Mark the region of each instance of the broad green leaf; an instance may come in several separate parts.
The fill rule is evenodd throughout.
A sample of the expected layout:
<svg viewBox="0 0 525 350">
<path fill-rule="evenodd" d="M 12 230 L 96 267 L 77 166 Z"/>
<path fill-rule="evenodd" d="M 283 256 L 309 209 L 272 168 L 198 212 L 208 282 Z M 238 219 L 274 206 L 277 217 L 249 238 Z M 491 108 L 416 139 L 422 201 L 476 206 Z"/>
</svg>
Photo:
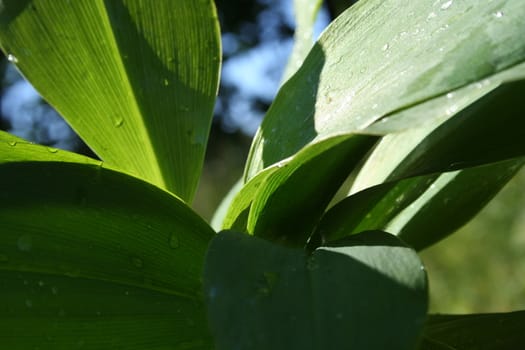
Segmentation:
<svg viewBox="0 0 525 350">
<path fill-rule="evenodd" d="M 423 340 L 419 348 L 421 350 L 448 350 L 452 349 L 471 350 L 478 349 L 489 350 L 518 349 L 522 348 L 525 343 L 525 334 L 523 331 L 523 325 L 525 321 L 525 311 L 516 311 L 518 312 L 503 313 L 458 315 L 430 315 L 424 330 Z"/>
<path fill-rule="evenodd" d="M 393 118 L 387 118 L 368 129 L 374 131 L 393 132 L 382 139 L 358 174 L 353 187 L 354 192 L 383 182 L 427 173 L 448 171 L 507 159 L 525 155 L 525 123 L 522 112 L 525 104 L 522 97 L 525 93 L 525 64 L 521 64 L 495 75 L 491 80 L 479 82 L 409 109 L 400 112 Z M 417 126 L 416 118 L 422 115 L 444 115 L 432 122 Z M 469 104 L 470 97 L 474 97 L 475 102 Z M 448 99 L 450 103 L 441 103 Z"/>
<path fill-rule="evenodd" d="M 303 147 L 336 135 L 360 132 L 383 117 L 483 79 L 488 78 L 507 68 L 525 61 L 525 24 L 525 3 L 520 0 L 497 0 L 480 5 L 477 0 L 453 1 L 419 1 L 370 0 L 360 1 L 338 17 L 324 33 L 295 75 L 283 86 L 260 127 L 253 144 L 245 174 L 246 178 L 251 178 L 262 169 L 294 154 Z"/>
<path fill-rule="evenodd" d="M 523 158 L 491 164 L 442 174 L 433 174 L 384 183 L 353 194 L 337 204 L 326 213 L 317 228 L 315 242 L 328 242 L 367 230 L 381 229 L 400 236 L 408 244 L 416 250 L 420 250 L 444 238 L 465 224 L 481 210 L 515 174 L 525 162 Z"/>
<path fill-rule="evenodd" d="M 294 36 L 294 46 L 284 73 L 282 80 L 285 81 L 289 79 L 299 68 L 313 45 L 313 31 L 319 10 L 322 4 L 322 0 L 294 0 L 293 3 L 295 15 L 296 25 Z"/>
<path fill-rule="evenodd" d="M 65 151 L 48 152 L 45 147 L 32 145 L 43 150 L 52 161 L 22 161 L 25 151 L 16 159 L 0 164 L 0 283 L 2 294 L 0 301 L 0 343 L 8 349 L 49 348 L 55 349 L 90 348 L 162 349 L 183 348 L 209 348 L 210 341 L 202 298 L 200 277 L 208 242 L 214 234 L 210 227 L 179 199 L 144 181 L 104 167 L 100 162 L 74 163 L 61 154 Z M 2 157 L 14 148 L 31 146 L 18 143 L 14 146 L 1 144 Z"/>
<path fill-rule="evenodd" d="M 402 244 L 397 238 L 383 232 L 368 232 L 334 244 L 316 249 L 310 256 L 304 250 L 284 247 L 261 239 L 229 231 L 220 232 L 213 240 L 207 254 L 204 273 L 204 281 L 210 326 L 218 349 L 382 349 L 402 350 L 415 348 L 426 317 L 427 299 L 426 274 L 416 253 Z"/>
<path fill-rule="evenodd" d="M 189 203 L 192 199 L 201 171 L 218 83 L 218 74 L 220 63 L 220 48 L 218 22 L 213 2 L 209 0 L 198 1 L 142 0 L 108 1 L 96 0 L 4 0 L 0 9 L 0 45 L 8 57 L 43 95 L 67 120 L 73 128 L 105 162 L 175 193 Z"/>
<path fill-rule="evenodd" d="M 286 244 L 304 246 L 333 196 L 344 181 L 348 174 L 376 142 L 377 137 L 362 135 L 335 137 L 316 144 L 312 147 L 304 149 L 291 159 L 277 164 L 278 169 L 271 174 L 258 189 L 250 209 L 248 219 L 248 232 L 268 239 L 282 242 Z"/>
</svg>

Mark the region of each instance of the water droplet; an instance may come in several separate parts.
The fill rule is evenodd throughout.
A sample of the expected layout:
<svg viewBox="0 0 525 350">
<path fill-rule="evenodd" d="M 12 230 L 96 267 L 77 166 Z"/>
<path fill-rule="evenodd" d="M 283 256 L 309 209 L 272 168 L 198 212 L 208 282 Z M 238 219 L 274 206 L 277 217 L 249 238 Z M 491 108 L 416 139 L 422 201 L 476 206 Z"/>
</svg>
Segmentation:
<svg viewBox="0 0 525 350">
<path fill-rule="evenodd" d="M 38 280 L 38 286 L 43 287 L 45 283 L 44 282 L 40 280 L 39 282 Z"/>
<path fill-rule="evenodd" d="M 454 94 L 452 93 L 447 93 L 446 97 L 449 99 L 453 98 Z"/>
<path fill-rule="evenodd" d="M 33 305 L 33 304 L 32 300 L 28 299 L 26 301 L 25 299 L 25 304 L 27 308 L 31 308 Z"/>
<path fill-rule="evenodd" d="M 114 126 L 117 128 L 121 127 L 123 125 L 124 121 L 125 120 L 121 117 L 117 117 L 114 121 Z"/>
<path fill-rule="evenodd" d="M 123 293 L 127 296 L 131 295 L 130 294 L 130 292 L 128 291 L 126 291 Z"/>
<path fill-rule="evenodd" d="M 164 79 L 163 82 L 164 86 L 169 86 L 169 80 L 168 79 Z"/>
<path fill-rule="evenodd" d="M 8 61 L 12 63 L 16 63 L 14 64 L 18 63 L 18 59 L 12 54 L 8 54 L 7 57 Z"/>
<path fill-rule="evenodd" d="M 427 19 L 431 19 L 436 17 L 437 16 L 435 12 L 431 12 L 427 17 Z"/>
<path fill-rule="evenodd" d="M 32 237 L 29 235 L 23 235 L 19 237 L 17 241 L 17 246 L 19 250 L 25 252 L 29 252 L 32 248 Z"/>
<path fill-rule="evenodd" d="M 179 238 L 174 234 L 172 234 L 169 238 L 169 246 L 174 249 L 175 249 L 179 248 L 180 244 Z"/>
<path fill-rule="evenodd" d="M 451 106 L 446 110 L 446 114 L 449 116 L 453 114 L 458 111 L 458 107 L 457 105 L 453 105 Z"/>
<path fill-rule="evenodd" d="M 340 319 L 339 320 L 343 318 L 343 314 L 341 313 L 337 313 L 336 315 L 336 319 Z"/>
<path fill-rule="evenodd" d="M 494 16 L 497 18 L 502 18 L 504 15 L 505 14 L 501 11 L 496 11 L 498 12 L 494 13 Z"/>
<path fill-rule="evenodd" d="M 4 254 L 0 254 L 0 263 L 5 263 L 9 261 L 9 260 L 8 256 Z"/>
<path fill-rule="evenodd" d="M 452 5 L 453 1 L 451 0 L 450 0 L 446 2 L 441 5 L 441 10 L 447 10 Z"/>
<path fill-rule="evenodd" d="M 17 141 L 11 140 L 13 141 L 9 141 L 7 142 L 8 144 L 9 145 L 13 147 L 17 145 Z"/>
<path fill-rule="evenodd" d="M 51 147 L 49 147 L 47 148 L 48 152 L 53 153 L 57 153 L 58 151 L 58 149 Z"/>
<path fill-rule="evenodd" d="M 131 260 L 133 265 L 138 268 L 142 268 L 143 266 L 143 262 L 139 257 L 133 256 Z"/>
<path fill-rule="evenodd" d="M 390 45 L 387 43 L 383 45 L 382 50 L 383 51 L 385 51 L 389 49 Z"/>
<path fill-rule="evenodd" d="M 282 168 L 286 166 L 284 165 L 286 165 L 284 161 L 280 161 L 275 165 L 279 168 Z"/>
<path fill-rule="evenodd" d="M 51 287 L 51 291 L 53 295 L 57 295 L 58 293 L 58 288 L 56 286 L 52 286 L 54 287 Z"/>
</svg>

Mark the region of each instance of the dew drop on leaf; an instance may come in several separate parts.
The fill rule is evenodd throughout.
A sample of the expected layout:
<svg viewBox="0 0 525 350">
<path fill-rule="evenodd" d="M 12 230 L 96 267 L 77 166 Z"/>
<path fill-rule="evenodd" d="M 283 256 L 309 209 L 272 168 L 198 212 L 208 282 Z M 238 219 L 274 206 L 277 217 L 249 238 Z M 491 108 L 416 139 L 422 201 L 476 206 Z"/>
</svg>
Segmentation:
<svg viewBox="0 0 525 350">
<path fill-rule="evenodd" d="M 450 1 L 447 1 L 441 5 L 441 9 L 443 10 L 447 10 L 452 5 L 453 1 L 452 0 L 448 0 Z"/>
<path fill-rule="evenodd" d="M 496 18 L 500 18 L 504 16 L 502 15 L 504 15 L 502 11 L 496 11 L 498 12 L 494 13 L 494 15 Z"/>
<path fill-rule="evenodd" d="M 57 153 L 58 151 L 58 149 L 51 147 L 49 147 L 47 148 L 48 152 L 53 153 Z"/>
<path fill-rule="evenodd" d="M 26 301 L 25 299 L 25 304 L 27 308 L 31 308 L 33 305 L 33 304 L 32 300 L 28 299 Z"/>
<path fill-rule="evenodd" d="M 8 144 L 13 147 L 17 145 L 17 142 L 15 141 L 8 141 Z"/>
<path fill-rule="evenodd" d="M 124 119 L 120 117 L 119 117 L 114 120 L 114 123 L 113 123 L 116 128 L 120 128 L 123 124 L 124 123 Z"/>
<path fill-rule="evenodd" d="M 18 59 L 12 54 L 8 54 L 7 57 L 8 61 L 12 63 L 16 63 L 14 64 L 18 63 Z"/>
</svg>

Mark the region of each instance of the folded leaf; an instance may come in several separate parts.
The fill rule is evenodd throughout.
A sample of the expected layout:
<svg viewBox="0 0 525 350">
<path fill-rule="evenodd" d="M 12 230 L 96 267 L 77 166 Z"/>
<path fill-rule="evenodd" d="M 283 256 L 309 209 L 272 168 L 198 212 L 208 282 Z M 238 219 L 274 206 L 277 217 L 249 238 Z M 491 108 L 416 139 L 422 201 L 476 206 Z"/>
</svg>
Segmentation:
<svg viewBox="0 0 525 350">
<path fill-rule="evenodd" d="M 304 246 L 333 196 L 344 181 L 348 174 L 376 142 L 376 137 L 364 135 L 351 135 L 331 138 L 303 150 L 290 160 L 277 164 L 278 169 L 270 174 L 257 191 L 250 208 L 247 226 L 249 232 L 262 237 L 292 245 Z"/>
<path fill-rule="evenodd" d="M 474 82 L 489 78 L 500 71 L 525 61 L 525 27 L 521 24 L 525 13 L 525 2 L 518 0 L 495 0 L 480 6 L 476 0 L 456 1 L 418 1 L 370 0 L 359 2 L 337 18 L 324 33 L 298 71 L 282 88 L 264 120 L 254 140 L 246 170 L 246 178 L 251 178 L 265 167 L 291 156 L 306 146 L 336 135 L 360 132 L 382 117 L 429 100 Z M 426 119 L 425 115 L 419 115 L 420 120 Z"/>
<path fill-rule="evenodd" d="M 204 273 L 204 281 L 210 325 L 217 349 L 370 349 L 410 349 L 416 346 L 426 317 L 427 299 L 426 274 L 416 253 L 402 244 L 397 238 L 382 232 L 367 232 L 330 246 L 318 248 L 309 256 L 301 249 L 283 247 L 258 238 L 226 231 L 217 235 L 212 241 L 207 255 Z"/>
<path fill-rule="evenodd" d="M 201 171 L 218 83 L 218 74 L 220 63 L 220 43 L 218 23 L 213 1 L 145 1 L 141 0 L 105 1 L 5 0 L 0 9 L 0 47 L 31 82 L 71 125 L 84 140 L 105 162 L 175 193 L 188 202 L 192 199 Z"/>
</svg>

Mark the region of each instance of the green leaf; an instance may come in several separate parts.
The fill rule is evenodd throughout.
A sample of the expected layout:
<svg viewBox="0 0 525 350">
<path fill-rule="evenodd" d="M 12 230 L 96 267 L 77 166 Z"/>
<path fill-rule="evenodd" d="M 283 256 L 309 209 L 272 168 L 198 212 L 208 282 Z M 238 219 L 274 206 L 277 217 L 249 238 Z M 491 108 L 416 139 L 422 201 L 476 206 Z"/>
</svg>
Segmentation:
<svg viewBox="0 0 525 350">
<path fill-rule="evenodd" d="M 142 349 L 209 348 L 210 337 L 206 327 L 206 317 L 202 300 L 200 276 L 208 243 L 214 234 L 210 227 L 178 198 L 150 184 L 120 172 L 104 168 L 101 163 L 82 164 L 63 161 L 19 161 L 0 163 L 0 285 L 3 293 L 0 302 L 0 343 L 10 349 L 46 348 L 69 349 L 78 347 Z M 61 150 L 56 154 L 48 152 L 49 157 L 59 157 Z"/>
<path fill-rule="evenodd" d="M 525 106 L 522 96 L 525 92 L 525 64 L 520 64 L 493 76 L 490 81 L 478 82 L 461 89 L 419 105 L 399 112 L 395 117 L 389 117 L 368 129 L 378 131 L 379 127 L 392 133 L 382 139 L 359 172 L 353 186 L 353 192 L 382 182 L 435 172 L 449 171 L 508 159 L 525 155 L 525 122 L 522 117 L 522 111 Z M 423 114 L 432 116 L 441 114 L 448 115 L 431 122 L 417 126 L 416 118 Z"/>
<path fill-rule="evenodd" d="M 417 249 L 422 249 L 447 236 L 471 219 L 512 177 L 522 165 L 525 154 L 525 125 L 521 112 L 525 106 L 522 96 L 525 92 L 525 63 L 499 73 L 489 82 L 476 86 L 471 86 L 397 113 L 398 122 L 388 120 L 380 127 L 392 129 L 403 125 L 402 120 L 409 124 L 413 117 L 421 113 L 438 113 L 442 106 L 440 99 L 452 100 L 458 111 L 442 122 L 438 121 L 389 135 L 382 139 L 359 171 L 352 189 L 352 195 L 332 208 L 323 219 L 316 234 L 326 240 L 338 239 L 346 235 L 372 229 L 382 229 L 395 234 L 400 234 L 405 241 Z M 465 105 L 465 97 L 472 96 L 478 93 L 485 96 L 469 106 Z M 445 174 L 438 179 L 438 173 L 466 167 L 465 171 Z M 483 167 L 467 168 L 480 164 L 489 164 Z M 422 230 L 422 224 L 431 228 Z M 414 178 L 409 178 L 417 175 L 426 175 Z"/>
<path fill-rule="evenodd" d="M 397 235 L 416 250 L 421 250 L 448 236 L 470 220 L 485 206 L 525 163 L 524 157 L 492 164 L 441 174 L 434 174 L 385 183 L 359 192 L 348 197 L 337 204 L 326 213 L 316 229 L 314 242 L 328 242 L 367 230 L 381 229 Z"/>
<path fill-rule="evenodd" d="M 271 174 L 265 179 L 264 186 L 259 186 L 249 212 L 247 227 L 249 232 L 268 239 L 282 242 L 286 244 L 304 246 L 333 196 L 344 181 L 348 174 L 375 143 L 378 138 L 364 135 L 353 135 L 336 137 L 323 141 L 303 150 L 290 160 L 281 162 L 277 164 L 278 169 Z"/>
<path fill-rule="evenodd" d="M 177 1 L 161 0 L 152 2 L 143 0 L 105 1 L 5 0 L 0 10 L 0 45 L 5 53 L 53 106 L 64 116 L 74 129 L 105 162 L 171 191 L 190 203 L 192 199 L 201 171 L 218 83 L 220 60 L 219 28 L 213 1 Z"/>
<path fill-rule="evenodd" d="M 430 315 L 425 327 L 423 340 L 419 348 L 421 350 L 446 350 L 455 349 L 468 350 L 481 349 L 486 350 L 519 349 L 525 344 L 525 335 L 523 331 L 523 325 L 525 321 L 525 311 L 519 311 L 508 313 L 477 314 L 463 315 Z"/>
<path fill-rule="evenodd" d="M 299 69 L 310 50 L 313 44 L 313 31 L 319 10 L 322 4 L 322 0 L 294 0 L 293 2 L 296 22 L 296 27 L 294 35 L 294 46 L 291 54 L 288 60 L 288 63 L 282 78 L 283 82 L 287 80 Z"/>
<path fill-rule="evenodd" d="M 0 163 L 21 162 L 25 161 L 38 162 L 45 162 L 49 161 L 56 162 L 67 162 L 83 164 L 98 165 L 103 164 L 100 161 L 74 153 L 54 148 L 34 144 L 28 141 L 8 133 L 0 130 Z"/>
<path fill-rule="evenodd" d="M 248 233 L 248 218 L 251 207 L 255 197 L 260 189 L 264 190 L 266 182 L 269 176 L 278 169 L 278 165 L 267 168 L 241 187 L 236 193 L 232 194 L 231 202 L 224 204 L 228 206 L 219 226 L 223 229 L 231 229 L 240 232 L 244 232 Z"/>
<path fill-rule="evenodd" d="M 480 6 L 476 0 L 455 1 L 423 1 L 403 2 L 403 7 L 395 0 L 371 0 L 359 2 L 336 19 L 324 33 L 298 71 L 282 88 L 260 127 L 253 144 L 245 174 L 248 180 L 262 169 L 294 154 L 302 148 L 333 136 L 361 132 L 383 117 L 483 79 L 489 78 L 500 71 L 525 61 L 525 27 L 522 22 L 525 15 L 525 2 L 518 0 L 495 0 Z M 426 115 L 420 115 L 418 119 L 424 120 Z"/>
<path fill-rule="evenodd" d="M 397 238 L 383 232 L 368 232 L 330 246 L 318 248 L 309 257 L 302 249 L 288 248 L 242 234 L 226 231 L 219 234 L 213 239 L 206 257 L 204 280 L 210 325 L 217 349 L 382 349 L 410 349 L 415 347 L 426 316 L 427 300 L 426 274 L 416 253 L 402 244 Z"/>
</svg>

